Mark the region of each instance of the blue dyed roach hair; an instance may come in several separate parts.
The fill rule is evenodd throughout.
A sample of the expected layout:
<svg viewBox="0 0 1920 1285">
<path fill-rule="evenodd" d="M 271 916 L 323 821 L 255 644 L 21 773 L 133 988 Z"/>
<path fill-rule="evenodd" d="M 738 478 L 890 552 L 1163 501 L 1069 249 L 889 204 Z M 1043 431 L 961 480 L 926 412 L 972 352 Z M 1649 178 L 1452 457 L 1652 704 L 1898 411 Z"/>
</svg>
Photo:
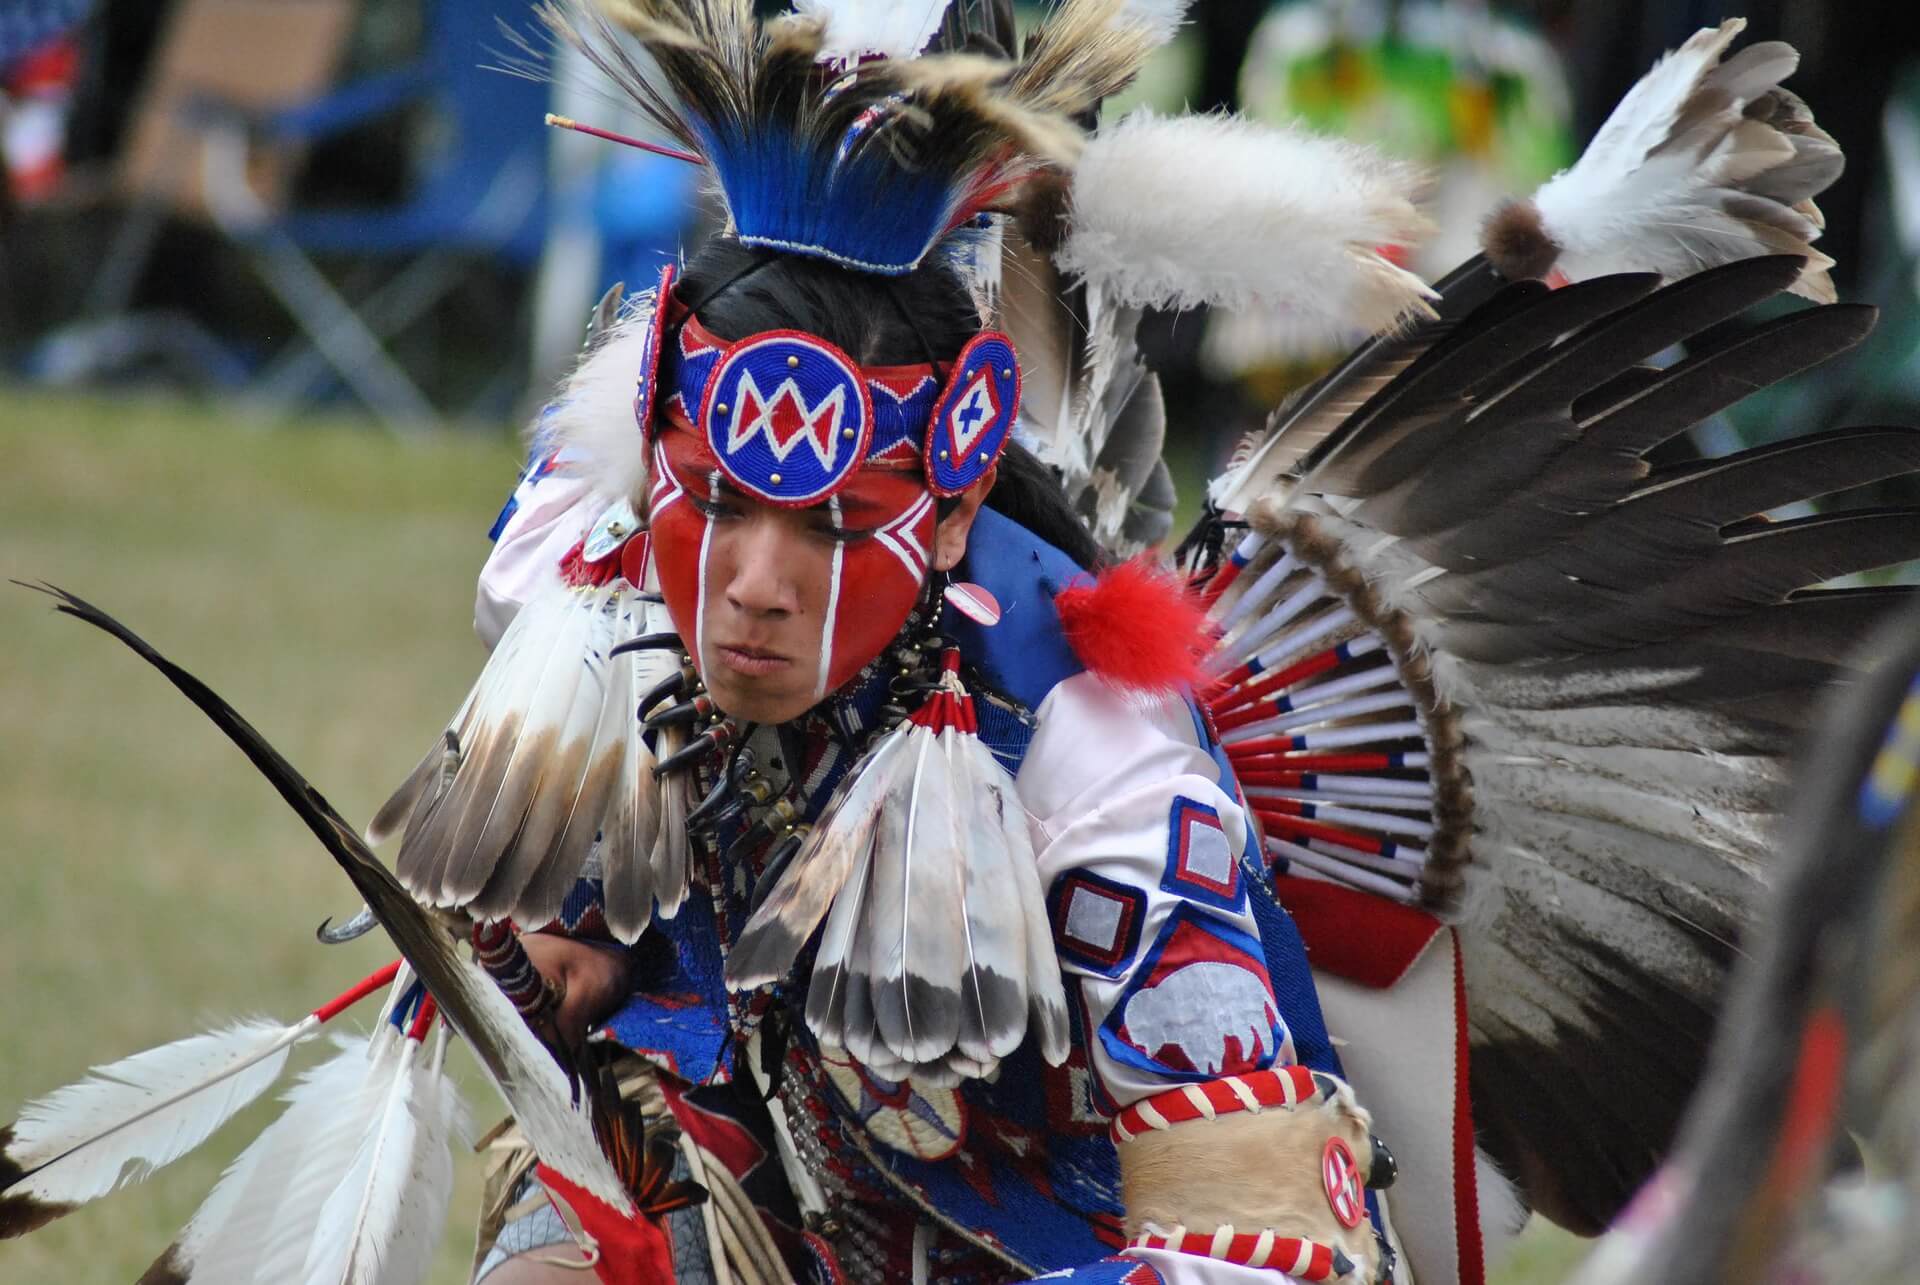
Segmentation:
<svg viewBox="0 0 1920 1285">
<path fill-rule="evenodd" d="M 704 158 L 716 178 L 738 240 L 746 246 L 826 260 L 855 271 L 890 276 L 908 275 L 949 234 L 984 212 L 1013 210 L 1035 176 L 1072 163 L 1082 135 L 1070 117 L 1129 80 L 1153 45 L 1136 29 L 1113 23 L 1122 0 L 1069 0 L 1032 38 L 1020 63 L 982 53 L 937 53 L 906 61 L 879 59 L 838 71 L 818 62 L 825 27 L 817 20 L 790 14 L 759 23 L 750 0 L 623 0 L 592 8 L 583 0 L 548 0 L 538 12 L 555 37 L 580 49 L 666 134 Z M 655 66 L 647 68 L 624 38 L 643 47 Z"/>
</svg>

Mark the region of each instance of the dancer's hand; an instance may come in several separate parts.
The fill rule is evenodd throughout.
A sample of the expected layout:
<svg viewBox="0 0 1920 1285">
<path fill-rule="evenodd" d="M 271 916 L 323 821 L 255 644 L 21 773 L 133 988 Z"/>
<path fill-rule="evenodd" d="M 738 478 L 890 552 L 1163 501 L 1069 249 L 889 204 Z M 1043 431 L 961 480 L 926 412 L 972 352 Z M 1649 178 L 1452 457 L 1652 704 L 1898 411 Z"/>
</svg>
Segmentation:
<svg viewBox="0 0 1920 1285">
<path fill-rule="evenodd" d="M 552 1029 L 539 1033 L 568 1049 L 578 1048 L 590 1028 L 612 1014 L 627 997 L 630 979 L 629 954 L 620 947 L 606 947 L 547 932 L 523 933 L 519 939 L 531 963 L 560 995 L 558 1004 L 548 1017 Z"/>
</svg>

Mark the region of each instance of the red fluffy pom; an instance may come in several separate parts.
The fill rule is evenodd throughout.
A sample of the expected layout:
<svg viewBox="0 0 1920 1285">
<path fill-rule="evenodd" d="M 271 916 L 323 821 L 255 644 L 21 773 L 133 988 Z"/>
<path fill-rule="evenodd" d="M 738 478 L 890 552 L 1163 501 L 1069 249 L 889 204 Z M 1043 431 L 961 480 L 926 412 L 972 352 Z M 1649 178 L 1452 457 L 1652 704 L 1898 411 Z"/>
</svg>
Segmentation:
<svg viewBox="0 0 1920 1285">
<path fill-rule="evenodd" d="M 1087 670 L 1120 688 L 1149 693 L 1171 692 L 1196 683 L 1201 675 L 1200 660 L 1209 641 L 1207 615 L 1195 597 L 1150 554 L 1143 554 L 1089 579 L 1082 579 L 1056 594 L 1053 600 L 1068 644 Z"/>
</svg>

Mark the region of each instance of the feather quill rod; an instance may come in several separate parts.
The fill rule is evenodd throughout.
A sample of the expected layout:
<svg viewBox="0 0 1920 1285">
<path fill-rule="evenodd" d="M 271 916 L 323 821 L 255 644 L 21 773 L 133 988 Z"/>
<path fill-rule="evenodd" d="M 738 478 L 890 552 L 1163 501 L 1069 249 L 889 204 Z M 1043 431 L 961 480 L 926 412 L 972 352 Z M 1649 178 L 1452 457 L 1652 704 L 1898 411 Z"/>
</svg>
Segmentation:
<svg viewBox="0 0 1920 1285">
<path fill-rule="evenodd" d="M 693 152 L 647 141 L 580 122 L 568 117 L 553 113 L 546 113 L 544 120 L 547 126 L 581 133 L 594 137 L 690 164 L 705 165 L 705 159 Z"/>
<path fill-rule="evenodd" d="M 293 1046 L 316 1034 L 322 1025 L 392 980 L 400 964 L 396 961 L 365 978 L 300 1021 L 286 1026 L 251 1020 L 155 1048 L 94 1069 L 87 1078 L 27 1104 L 14 1124 L 0 1130 L 0 1239 L 24 1234 L 90 1201 L 137 1182 L 197 1147 L 278 1079 Z"/>
<path fill-rule="evenodd" d="M 574 1108 L 560 1069 L 481 968 L 462 956 L 439 922 L 419 906 L 332 806 L 237 712 L 195 676 L 175 664 L 117 620 L 86 601 L 49 585 L 22 585 L 56 598 L 58 609 L 108 633 L 156 668 L 230 738 L 291 806 L 354 884 L 405 958 L 431 990 L 449 1022 L 468 1043 L 525 1128 L 535 1148 L 550 1167 L 623 1214 L 633 1212 L 632 1200 L 596 1145 L 584 1117 Z"/>
</svg>

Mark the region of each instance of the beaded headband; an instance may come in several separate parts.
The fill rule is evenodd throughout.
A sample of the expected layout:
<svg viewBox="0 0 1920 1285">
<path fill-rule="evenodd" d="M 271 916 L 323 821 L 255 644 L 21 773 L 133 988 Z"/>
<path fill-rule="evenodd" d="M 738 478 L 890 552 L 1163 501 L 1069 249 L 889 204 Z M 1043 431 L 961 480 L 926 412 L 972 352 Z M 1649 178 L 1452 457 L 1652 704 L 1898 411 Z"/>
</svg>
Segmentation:
<svg viewBox="0 0 1920 1285">
<path fill-rule="evenodd" d="M 700 434 L 731 484 L 750 497 L 779 506 L 804 507 L 821 503 L 841 489 L 859 468 L 922 469 L 931 492 L 944 498 L 964 491 L 986 474 L 1001 454 L 1018 413 L 1022 380 L 1016 353 L 1006 335 L 987 330 L 973 337 L 952 363 L 861 367 L 841 349 L 816 335 L 792 329 L 764 331 L 730 342 L 713 335 L 673 294 L 674 269 L 664 269 L 639 371 L 634 411 L 643 433 L 657 432 L 663 421 Z"/>
</svg>

